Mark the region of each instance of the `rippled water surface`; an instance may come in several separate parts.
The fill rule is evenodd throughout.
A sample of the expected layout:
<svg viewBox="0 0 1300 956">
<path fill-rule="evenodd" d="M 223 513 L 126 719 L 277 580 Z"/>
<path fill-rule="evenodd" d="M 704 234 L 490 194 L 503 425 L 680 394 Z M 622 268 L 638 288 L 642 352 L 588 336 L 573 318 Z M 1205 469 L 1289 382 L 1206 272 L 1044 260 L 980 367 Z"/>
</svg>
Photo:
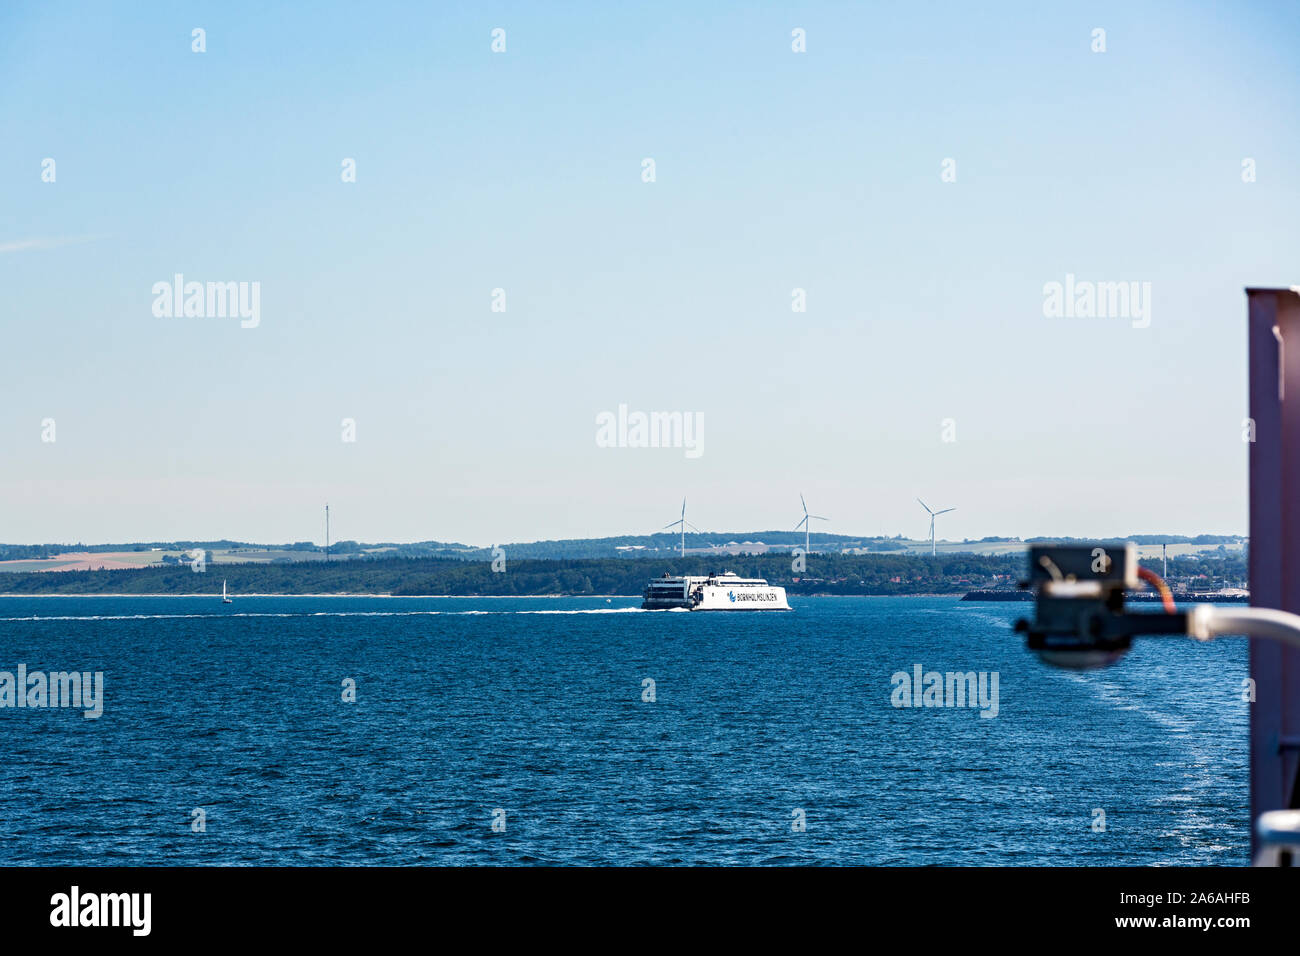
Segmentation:
<svg viewBox="0 0 1300 956">
<path fill-rule="evenodd" d="M 214 598 L 0 598 L 0 671 L 103 671 L 104 716 L 88 721 L 76 710 L 0 709 L 0 863 L 59 864 L 719 864 L 1246 864 L 1248 851 L 1247 705 L 1240 699 L 1247 658 L 1244 641 L 1147 640 L 1116 668 L 1083 674 L 1049 670 L 1026 653 L 1010 624 L 1030 606 L 962 603 L 950 598 L 792 598 L 792 613 L 641 612 L 633 599 L 398 599 L 245 597 L 223 606 Z M 998 672 L 998 715 L 982 719 L 979 708 L 891 707 L 891 674 L 922 670 Z M 357 703 L 341 701 L 344 680 L 356 680 Z M 191 830 L 196 808 L 206 814 L 206 833 Z M 654 681 L 655 702 L 642 701 L 646 678 Z M 505 832 L 492 830 L 496 810 L 504 810 Z M 802 809 L 807 831 L 791 827 Z"/>
</svg>

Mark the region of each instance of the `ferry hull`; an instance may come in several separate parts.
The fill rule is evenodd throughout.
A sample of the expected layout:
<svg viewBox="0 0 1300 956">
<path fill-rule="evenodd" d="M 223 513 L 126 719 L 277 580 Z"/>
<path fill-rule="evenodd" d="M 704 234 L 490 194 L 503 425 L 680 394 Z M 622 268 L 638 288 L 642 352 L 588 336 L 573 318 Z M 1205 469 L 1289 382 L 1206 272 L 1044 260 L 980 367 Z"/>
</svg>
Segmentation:
<svg viewBox="0 0 1300 956">
<path fill-rule="evenodd" d="M 790 610 L 784 588 L 775 586 L 759 588 L 729 588 L 723 585 L 704 586 L 700 601 L 691 609 L 699 611 L 739 611 Z"/>
<path fill-rule="evenodd" d="M 783 587 L 766 585 L 737 587 L 724 584 L 705 584 L 686 589 L 667 589 L 646 594 L 641 608 L 648 610 L 737 611 L 790 610 Z"/>
</svg>

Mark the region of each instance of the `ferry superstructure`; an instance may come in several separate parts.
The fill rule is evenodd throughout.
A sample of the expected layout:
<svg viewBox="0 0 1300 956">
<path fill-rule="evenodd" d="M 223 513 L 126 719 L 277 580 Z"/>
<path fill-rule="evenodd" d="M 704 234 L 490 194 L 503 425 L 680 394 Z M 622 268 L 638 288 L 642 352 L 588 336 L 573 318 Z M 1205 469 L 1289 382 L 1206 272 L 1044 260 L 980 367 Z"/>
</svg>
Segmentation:
<svg viewBox="0 0 1300 956">
<path fill-rule="evenodd" d="M 707 610 L 790 610 L 784 588 L 770 585 L 763 579 L 741 578 L 732 571 L 704 576 L 672 576 L 668 574 L 651 582 L 645 590 L 642 608 L 649 610 L 682 608 L 694 611 Z"/>
</svg>

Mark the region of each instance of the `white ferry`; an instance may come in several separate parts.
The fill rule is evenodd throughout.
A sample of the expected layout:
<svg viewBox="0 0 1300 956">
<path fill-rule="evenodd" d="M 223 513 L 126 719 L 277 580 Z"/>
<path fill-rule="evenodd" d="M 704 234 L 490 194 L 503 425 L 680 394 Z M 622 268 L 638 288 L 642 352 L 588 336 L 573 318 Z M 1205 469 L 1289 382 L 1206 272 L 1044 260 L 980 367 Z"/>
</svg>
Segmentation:
<svg viewBox="0 0 1300 956">
<path fill-rule="evenodd" d="M 770 585 L 763 579 L 742 579 L 733 572 L 728 571 L 721 574 L 712 574 L 705 577 L 665 575 L 651 582 L 645 590 L 642 608 L 650 610 L 680 608 L 691 610 L 790 610 L 784 588 Z"/>
</svg>

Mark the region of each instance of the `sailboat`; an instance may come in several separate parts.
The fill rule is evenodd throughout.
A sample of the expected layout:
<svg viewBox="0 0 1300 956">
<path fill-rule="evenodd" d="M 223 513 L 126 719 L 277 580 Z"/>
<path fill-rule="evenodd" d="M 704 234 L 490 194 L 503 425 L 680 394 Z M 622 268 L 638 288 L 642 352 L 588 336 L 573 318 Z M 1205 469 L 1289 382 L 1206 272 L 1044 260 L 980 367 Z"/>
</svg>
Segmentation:
<svg viewBox="0 0 1300 956">
<path fill-rule="evenodd" d="M 224 579 L 223 581 L 222 602 L 226 604 L 233 603 L 232 599 L 228 596 L 227 591 L 226 581 Z"/>
</svg>

